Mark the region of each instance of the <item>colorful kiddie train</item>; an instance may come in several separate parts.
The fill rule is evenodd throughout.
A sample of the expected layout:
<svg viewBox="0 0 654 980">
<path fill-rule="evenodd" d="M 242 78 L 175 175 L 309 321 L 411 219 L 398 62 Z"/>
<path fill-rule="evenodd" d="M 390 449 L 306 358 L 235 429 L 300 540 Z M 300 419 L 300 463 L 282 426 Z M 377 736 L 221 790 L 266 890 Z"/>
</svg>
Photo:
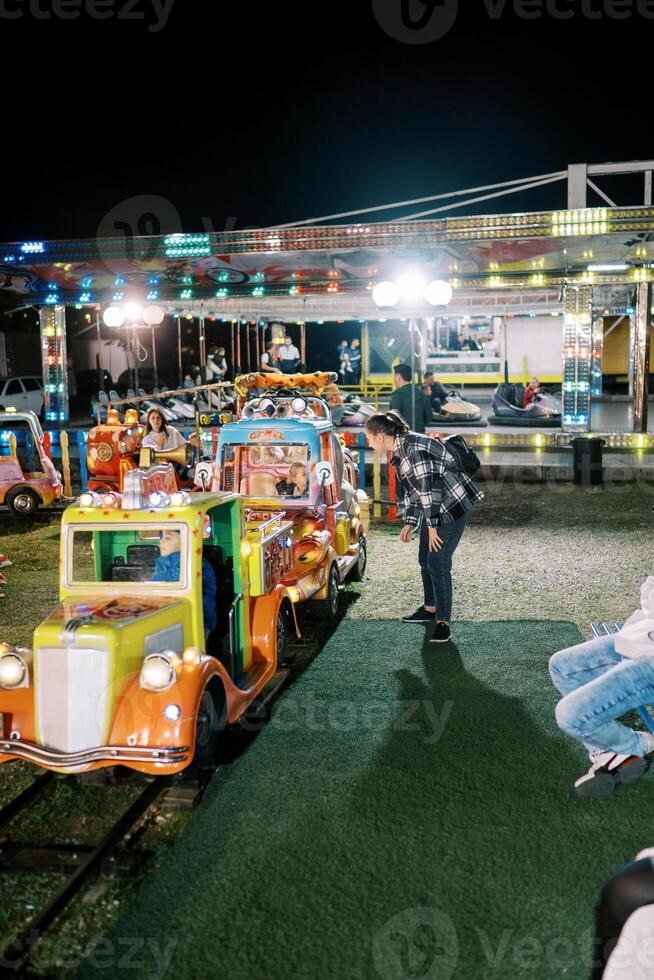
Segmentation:
<svg viewBox="0 0 654 980">
<path fill-rule="evenodd" d="M 59 772 L 76 773 L 119 764 L 151 773 L 175 773 L 191 763 L 210 763 L 223 723 L 236 721 L 272 678 L 284 657 L 289 631 L 294 624 L 293 597 L 283 579 L 291 564 L 290 523 L 282 517 L 261 527 L 246 523 L 242 498 L 233 493 L 169 493 L 161 488 L 163 466 L 126 474 L 124 494 L 85 494 L 64 512 L 61 537 L 60 605 L 34 632 L 33 650 L 0 647 L 0 763 L 21 758 Z"/>
<path fill-rule="evenodd" d="M 38 417 L 31 411 L 8 411 L 0 413 L 0 504 L 6 504 L 14 516 L 27 516 L 42 506 L 50 506 L 62 496 L 62 483 L 60 475 L 44 450 L 44 437 Z"/>
<path fill-rule="evenodd" d="M 319 393 L 334 377 L 329 374 L 282 376 L 252 374 L 237 380 L 237 390 L 243 400 L 240 420 L 221 428 L 212 489 L 224 492 L 235 491 L 246 497 L 250 527 L 265 526 L 283 513 L 291 523 L 292 565 L 283 578 L 296 602 L 310 602 L 314 608 L 334 617 L 338 611 L 339 585 L 348 575 L 360 581 L 366 569 L 369 501 L 365 492 L 357 489 L 358 473 L 354 457 L 336 435 L 328 406 Z"/>
<path fill-rule="evenodd" d="M 0 763 L 21 759 L 58 772 L 78 773 L 119 764 L 151 774 L 174 774 L 191 764 L 211 764 L 224 723 L 237 721 L 273 679 L 285 656 L 290 630 L 299 634 L 295 606 L 309 601 L 317 614 L 332 617 L 337 613 L 340 584 L 348 573 L 359 579 L 365 570 L 368 499 L 357 487 L 354 461 L 335 435 L 327 407 L 317 395 L 299 396 L 297 383 L 270 397 L 247 402 L 241 420 L 222 429 L 213 491 L 178 491 L 170 462 L 123 473 L 123 491 L 87 492 L 63 513 L 61 538 L 59 607 L 35 630 L 32 649 L 15 649 L 0 643 Z M 199 464 L 198 480 L 204 483 L 214 463 Z"/>
</svg>

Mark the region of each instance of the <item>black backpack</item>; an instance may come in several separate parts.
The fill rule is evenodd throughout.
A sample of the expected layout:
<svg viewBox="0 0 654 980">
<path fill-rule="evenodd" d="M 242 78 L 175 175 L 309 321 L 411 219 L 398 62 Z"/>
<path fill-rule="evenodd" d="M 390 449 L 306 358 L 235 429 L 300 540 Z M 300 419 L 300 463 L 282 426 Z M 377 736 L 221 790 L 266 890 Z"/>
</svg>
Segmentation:
<svg viewBox="0 0 654 980">
<path fill-rule="evenodd" d="M 479 471 L 481 467 L 481 462 L 478 456 L 461 435 L 456 434 L 441 440 L 442 444 L 453 459 L 458 470 L 470 477 L 474 477 Z"/>
</svg>

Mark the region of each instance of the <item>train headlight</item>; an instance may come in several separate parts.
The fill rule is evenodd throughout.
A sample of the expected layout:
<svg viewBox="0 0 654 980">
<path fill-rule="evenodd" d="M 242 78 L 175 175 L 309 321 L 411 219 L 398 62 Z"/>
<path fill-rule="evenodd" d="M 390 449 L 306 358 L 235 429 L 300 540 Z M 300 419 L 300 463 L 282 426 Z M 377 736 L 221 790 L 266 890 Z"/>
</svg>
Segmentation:
<svg viewBox="0 0 654 980">
<path fill-rule="evenodd" d="M 190 505 L 191 499 L 190 494 L 185 491 L 177 491 L 171 495 L 170 501 L 171 507 L 181 507 Z"/>
<path fill-rule="evenodd" d="M 171 686 L 175 679 L 176 674 L 174 666 L 171 659 L 165 654 L 151 654 L 145 658 L 141 670 L 140 679 L 141 687 L 154 691 L 159 691 L 164 690 Z"/>
<path fill-rule="evenodd" d="M 0 658 L 0 686 L 9 689 L 19 688 L 24 682 L 27 676 L 27 665 L 21 656 L 14 652 L 5 655 Z"/>
</svg>

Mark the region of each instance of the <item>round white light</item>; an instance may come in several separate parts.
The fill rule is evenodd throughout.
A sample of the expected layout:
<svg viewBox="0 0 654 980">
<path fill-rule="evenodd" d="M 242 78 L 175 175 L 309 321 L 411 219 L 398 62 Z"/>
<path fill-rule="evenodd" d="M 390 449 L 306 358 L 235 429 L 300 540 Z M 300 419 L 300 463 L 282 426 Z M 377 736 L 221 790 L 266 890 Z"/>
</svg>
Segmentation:
<svg viewBox="0 0 654 980">
<path fill-rule="evenodd" d="M 80 495 L 79 501 L 80 507 L 93 507 L 95 503 L 96 495 L 91 492 L 85 492 Z"/>
<path fill-rule="evenodd" d="M 122 307 L 113 305 L 106 308 L 103 314 L 103 319 L 105 324 L 110 327 L 121 327 L 125 322 L 125 313 Z"/>
<path fill-rule="evenodd" d="M 398 284 L 401 300 L 408 306 L 416 306 L 422 302 L 425 291 L 425 282 L 423 278 L 416 273 L 407 273 L 399 280 Z"/>
<path fill-rule="evenodd" d="M 177 491 L 171 495 L 170 502 L 172 507 L 177 507 L 188 506 L 191 500 L 190 495 L 185 491 Z"/>
<path fill-rule="evenodd" d="M 156 507 L 163 507 L 168 506 L 169 499 L 167 494 L 161 491 L 154 491 L 149 496 L 148 501 L 151 506 Z"/>
<path fill-rule="evenodd" d="M 292 408 L 295 413 L 300 413 L 304 412 L 307 408 L 307 403 L 305 399 L 299 397 L 292 399 Z"/>
<path fill-rule="evenodd" d="M 165 707 L 163 714 L 164 714 L 165 719 L 171 722 L 177 722 L 181 716 L 181 707 L 176 704 L 170 704 Z"/>
<path fill-rule="evenodd" d="M 129 302 L 125 304 L 124 309 L 126 320 L 132 323 L 140 321 L 142 319 L 143 311 L 143 307 L 139 304 L 135 302 Z"/>
<path fill-rule="evenodd" d="M 25 678 L 27 669 L 25 664 L 21 657 L 14 653 L 3 656 L 0 660 L 0 686 L 7 688 L 15 688 L 21 685 Z"/>
<path fill-rule="evenodd" d="M 116 494 L 112 492 L 109 492 L 104 495 L 102 499 L 102 505 L 106 508 L 112 508 L 116 506 L 118 502 L 118 498 Z"/>
<path fill-rule="evenodd" d="M 146 306 L 143 312 L 143 319 L 147 325 L 160 325 L 163 321 L 165 314 L 163 308 L 157 305 L 151 304 Z"/>
<path fill-rule="evenodd" d="M 424 296 L 429 304 L 435 306 L 447 306 L 451 301 L 453 297 L 453 290 L 450 284 L 442 280 L 434 280 L 425 288 Z"/>
<path fill-rule="evenodd" d="M 395 306 L 399 302 L 400 294 L 399 290 L 395 283 L 388 281 L 377 283 L 372 292 L 373 299 L 376 305 L 381 308 Z"/>
<path fill-rule="evenodd" d="M 142 666 L 140 676 L 141 686 L 153 690 L 162 690 L 167 688 L 173 683 L 175 676 L 175 671 L 169 659 L 165 656 L 161 654 L 155 654 L 146 657 Z"/>
</svg>

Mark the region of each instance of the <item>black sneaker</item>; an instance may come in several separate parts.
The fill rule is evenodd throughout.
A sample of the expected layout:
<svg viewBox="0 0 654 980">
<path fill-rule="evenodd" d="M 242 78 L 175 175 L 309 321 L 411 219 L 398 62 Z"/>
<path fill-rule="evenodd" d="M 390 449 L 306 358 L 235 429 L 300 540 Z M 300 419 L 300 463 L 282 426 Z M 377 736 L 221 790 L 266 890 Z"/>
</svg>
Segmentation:
<svg viewBox="0 0 654 980">
<path fill-rule="evenodd" d="M 429 639 L 431 643 L 445 643 L 451 640 L 451 630 L 449 624 L 438 620 L 433 636 Z"/>
<path fill-rule="evenodd" d="M 605 797 L 611 795 L 620 783 L 629 784 L 637 781 L 649 768 L 651 757 L 630 756 L 597 750 L 591 753 L 592 765 L 588 772 L 575 782 L 575 791 L 577 795 L 585 797 Z"/>
<path fill-rule="evenodd" d="M 435 612 L 429 612 L 422 606 L 414 613 L 403 617 L 402 622 L 404 623 L 417 624 L 429 624 L 435 621 Z"/>
</svg>

